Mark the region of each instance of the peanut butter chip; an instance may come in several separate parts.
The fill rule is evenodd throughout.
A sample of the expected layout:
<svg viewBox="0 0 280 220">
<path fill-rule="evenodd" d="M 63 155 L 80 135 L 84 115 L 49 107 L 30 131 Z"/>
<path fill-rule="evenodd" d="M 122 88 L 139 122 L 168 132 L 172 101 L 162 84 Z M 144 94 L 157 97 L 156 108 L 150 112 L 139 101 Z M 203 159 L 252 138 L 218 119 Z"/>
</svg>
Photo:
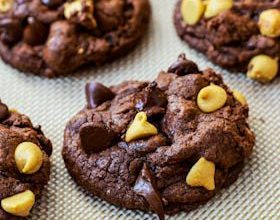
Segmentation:
<svg viewBox="0 0 280 220">
<path fill-rule="evenodd" d="M 88 29 L 92 30 L 96 28 L 97 24 L 95 19 L 93 15 L 94 15 L 94 5 L 92 0 L 75 0 L 67 2 L 64 5 L 64 15 L 66 19 L 71 20 L 71 22 L 76 23 L 83 26 Z"/>
<path fill-rule="evenodd" d="M 200 109 L 204 112 L 208 113 L 213 112 L 223 107 L 225 104 L 227 100 L 227 94 L 225 90 L 222 87 L 212 84 L 208 86 L 201 89 L 198 95 L 197 100 L 197 104 Z"/>
<path fill-rule="evenodd" d="M 205 14 L 204 13 L 205 18 L 210 18 L 216 16 L 221 13 L 227 10 L 232 8 L 233 4 L 233 0 L 210 0 L 205 2 L 206 3 L 206 7 Z"/>
<path fill-rule="evenodd" d="M 280 35 L 280 10 L 276 9 L 270 9 L 262 12 L 259 17 L 259 21 L 258 23 L 260 30 L 261 34 L 265 36 L 272 37 L 279 37 Z"/>
<path fill-rule="evenodd" d="M 215 165 L 213 162 L 209 161 L 202 157 L 196 162 L 189 172 L 186 179 L 187 184 L 193 187 L 203 187 L 207 189 L 208 190 L 214 190 L 215 188 L 215 183 L 214 179 L 215 173 Z"/>
<path fill-rule="evenodd" d="M 202 1 L 203 0 L 183 0 L 181 4 L 181 12 L 184 22 L 190 25 L 193 25 L 197 23 L 200 19 L 203 14 L 205 7 Z"/>
<path fill-rule="evenodd" d="M 19 115 L 19 111 L 17 109 L 13 108 L 12 108 L 8 110 L 12 113 L 18 113 Z"/>
<path fill-rule="evenodd" d="M 4 13 L 10 11 L 8 10 L 12 9 L 14 1 L 15 0 L 0 0 L 0 12 Z"/>
<path fill-rule="evenodd" d="M 23 217 L 27 217 L 29 214 L 35 202 L 35 196 L 33 192 L 29 190 L 27 190 L 23 192 L 12 196 L 10 197 L 5 198 L 1 200 L 1 207 L 7 212 L 13 215 Z"/>
<path fill-rule="evenodd" d="M 80 13 L 82 10 L 82 2 L 80 0 L 76 0 L 74 1 L 65 3 L 64 8 L 64 16 L 68 19 L 70 19 L 72 15 L 74 15 L 76 13 Z"/>
<path fill-rule="evenodd" d="M 77 14 L 81 14 L 84 10 L 87 11 L 87 12 L 89 16 L 93 16 L 93 13 L 94 9 L 93 4 L 91 0 L 73 0 L 75 1 L 66 2 L 64 5 L 64 16 L 68 19 L 72 18 L 70 17 L 72 16 L 77 13 Z"/>
<path fill-rule="evenodd" d="M 240 92 L 237 90 L 233 90 L 233 94 L 234 98 L 244 106 L 247 105 L 247 101 L 245 96 Z"/>
<path fill-rule="evenodd" d="M 139 112 L 135 117 L 132 123 L 128 129 L 125 137 L 126 142 L 128 142 L 139 139 L 155 135 L 158 133 L 157 128 L 153 125 L 147 121 L 147 116 L 145 112 Z"/>
<path fill-rule="evenodd" d="M 35 144 L 31 142 L 24 142 L 20 144 L 16 147 L 15 154 L 15 161 L 18 169 L 21 173 L 28 174 L 32 174 L 38 171 L 40 168 L 42 164 L 43 160 L 43 154 L 40 148 Z"/>
<path fill-rule="evenodd" d="M 270 57 L 266 55 L 259 55 L 252 58 L 248 66 L 248 69 L 247 76 L 252 79 L 259 81 L 263 83 L 266 83 L 270 81 L 275 78 L 278 72 L 278 60 Z"/>
</svg>

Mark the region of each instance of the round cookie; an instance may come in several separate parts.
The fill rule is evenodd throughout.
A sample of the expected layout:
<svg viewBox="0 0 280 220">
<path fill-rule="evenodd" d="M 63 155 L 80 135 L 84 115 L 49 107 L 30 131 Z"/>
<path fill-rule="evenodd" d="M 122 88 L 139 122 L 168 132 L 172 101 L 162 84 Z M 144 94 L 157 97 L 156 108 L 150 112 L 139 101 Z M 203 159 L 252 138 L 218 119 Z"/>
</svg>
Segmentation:
<svg viewBox="0 0 280 220">
<path fill-rule="evenodd" d="M 0 209 L 0 220 L 13 220 L 26 219 L 30 211 L 40 197 L 42 190 L 49 180 L 50 172 L 50 162 L 49 158 L 52 152 L 52 145 L 49 139 L 46 138 L 41 130 L 41 126 L 34 127 L 28 117 L 10 109 L 0 101 L 0 200 L 1 204 Z"/>
<path fill-rule="evenodd" d="M 279 72 L 280 36 L 280 2 L 277 0 L 250 1 L 244 0 L 223 0 L 225 1 L 213 0 L 206 1 L 200 0 L 179 0 L 176 5 L 174 15 L 174 22 L 177 32 L 181 39 L 188 43 L 192 47 L 203 53 L 213 62 L 231 71 L 246 72 L 249 78 L 265 83 L 274 79 Z M 254 59 L 260 55 L 266 58 L 261 57 L 256 64 Z"/>
<path fill-rule="evenodd" d="M 189 60 L 182 54 L 175 63 L 171 65 L 167 72 L 161 71 L 154 82 L 127 81 L 115 86 L 108 88 L 101 84 L 92 81 L 86 85 L 87 106 L 68 122 L 65 130 L 62 154 L 67 168 L 70 174 L 77 183 L 88 191 L 112 204 L 130 209 L 136 209 L 156 212 L 160 219 L 164 219 L 164 214 L 174 214 L 180 211 L 188 211 L 204 203 L 212 197 L 222 188 L 232 184 L 238 176 L 243 166 L 245 160 L 251 153 L 256 139 L 247 122 L 248 114 L 248 106 L 244 97 L 239 91 L 232 92 L 223 82 L 222 78 L 211 69 L 200 71 L 195 63 Z"/>
<path fill-rule="evenodd" d="M 0 55 L 5 62 L 24 72 L 28 72 L 47 77 L 54 77 L 69 74 L 81 67 L 87 65 L 100 65 L 124 55 L 137 45 L 140 39 L 146 31 L 149 22 L 150 12 L 149 0 L 75 0 L 71 1 L 59 0 L 33 0 L 29 1 L 15 0 L 1 0 L 0 9 Z"/>
</svg>

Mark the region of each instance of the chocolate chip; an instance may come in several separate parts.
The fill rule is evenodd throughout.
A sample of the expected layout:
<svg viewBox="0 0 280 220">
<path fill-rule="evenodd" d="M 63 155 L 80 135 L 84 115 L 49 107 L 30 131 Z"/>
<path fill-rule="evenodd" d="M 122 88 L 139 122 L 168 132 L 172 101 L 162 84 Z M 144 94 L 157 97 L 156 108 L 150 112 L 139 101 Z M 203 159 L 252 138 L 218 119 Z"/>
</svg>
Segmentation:
<svg viewBox="0 0 280 220">
<path fill-rule="evenodd" d="M 135 106 L 138 111 L 143 111 L 144 109 L 149 110 L 146 108 L 151 108 L 158 107 L 159 112 L 162 112 L 166 106 L 167 104 L 167 100 L 166 96 L 164 92 L 157 88 L 157 84 L 154 82 L 150 83 L 145 89 L 143 94 L 139 94 L 138 97 L 138 99 Z"/>
<path fill-rule="evenodd" d="M 125 17 L 130 18 L 134 15 L 133 14 L 134 7 L 132 3 L 126 3 L 124 7 L 124 15 Z"/>
<path fill-rule="evenodd" d="M 64 0 L 41 0 L 42 3 L 50 8 L 55 8 L 64 3 Z"/>
<path fill-rule="evenodd" d="M 165 94 L 161 90 L 156 87 L 156 84 L 152 84 L 151 89 L 150 89 L 147 101 L 147 106 L 149 107 L 153 106 L 166 107 L 167 103 L 167 99 Z"/>
<path fill-rule="evenodd" d="M 8 107 L 4 104 L 0 102 L 0 122 L 4 120 L 9 117 L 10 113 Z"/>
<path fill-rule="evenodd" d="M 151 172 L 146 164 L 144 164 L 140 174 L 137 179 L 133 189 L 138 194 L 144 197 L 148 203 L 152 211 L 156 212 L 161 220 L 164 220 L 164 214 L 163 203 L 160 195 L 158 191 L 157 190 L 156 184 Z"/>
<path fill-rule="evenodd" d="M 0 20 L 0 28 L 2 33 L 1 34 L 1 40 L 6 44 L 13 44 L 20 40 L 22 36 L 22 29 L 20 20 L 16 19 L 6 18 L 4 18 Z"/>
<path fill-rule="evenodd" d="M 110 145 L 114 136 L 113 132 L 109 132 L 106 128 L 92 124 L 88 123 L 90 124 L 85 124 L 80 128 L 79 133 L 82 148 L 88 153 L 97 153 L 102 151 L 110 147 Z"/>
<path fill-rule="evenodd" d="M 108 34 L 107 34 L 104 36 L 106 40 L 109 44 L 111 47 L 116 46 L 118 42 L 118 37 L 116 33 L 112 32 Z"/>
<path fill-rule="evenodd" d="M 48 36 L 48 29 L 45 24 L 37 20 L 33 17 L 30 17 L 27 19 L 28 23 L 27 27 L 25 27 L 23 35 L 23 41 L 32 46 L 43 44 L 46 40 Z"/>
<path fill-rule="evenodd" d="M 94 82 L 87 83 L 85 89 L 86 93 L 86 97 L 88 105 L 88 108 L 95 108 L 99 105 L 106 101 L 113 99 L 115 96 L 115 95 L 110 89 L 99 83 L 92 81 Z"/>
<path fill-rule="evenodd" d="M 187 59 L 186 60 L 185 54 L 180 54 L 176 62 L 171 65 L 168 70 L 169 73 L 173 73 L 178 75 L 179 76 L 183 76 L 189 74 L 195 73 L 199 73 L 200 72 L 196 64 L 193 62 Z"/>
</svg>

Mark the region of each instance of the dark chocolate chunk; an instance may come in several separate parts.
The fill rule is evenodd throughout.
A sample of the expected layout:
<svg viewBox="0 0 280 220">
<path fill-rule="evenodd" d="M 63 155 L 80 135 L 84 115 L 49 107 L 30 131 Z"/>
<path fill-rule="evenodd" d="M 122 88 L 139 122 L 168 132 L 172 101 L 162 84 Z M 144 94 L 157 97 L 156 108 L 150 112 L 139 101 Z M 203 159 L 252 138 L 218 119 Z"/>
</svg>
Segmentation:
<svg viewBox="0 0 280 220">
<path fill-rule="evenodd" d="M 23 40 L 28 44 L 32 46 L 43 44 L 46 40 L 48 36 L 48 28 L 41 22 L 32 17 L 29 17 L 28 20 L 28 24 L 26 28 L 24 29 Z"/>
<path fill-rule="evenodd" d="M 10 113 L 8 108 L 5 104 L 1 103 L 1 100 L 0 102 L 0 122 L 4 120 L 8 117 L 9 117 Z"/>
<path fill-rule="evenodd" d="M 168 70 L 169 73 L 173 73 L 178 75 L 181 76 L 194 73 L 199 73 L 199 70 L 197 66 L 194 62 L 187 59 L 186 60 L 185 54 L 180 54 L 176 62 L 171 65 Z"/>
<path fill-rule="evenodd" d="M 42 3 L 50 8 L 55 8 L 64 3 L 64 0 L 41 0 Z"/>
<path fill-rule="evenodd" d="M 93 124 L 85 124 L 80 128 L 79 133 L 81 144 L 86 153 L 97 153 L 102 151 L 109 147 L 112 141 L 114 135 L 105 128 L 104 127 L 96 126 Z"/>
<path fill-rule="evenodd" d="M 5 19 L 0 19 L 0 20 L 1 40 L 5 43 L 7 44 L 11 44 L 15 43 L 21 39 L 22 35 L 22 30 L 20 21 L 18 19 L 10 18 L 3 18 Z"/>
<path fill-rule="evenodd" d="M 147 165 L 145 163 L 140 174 L 136 181 L 136 182 L 133 189 L 138 194 L 144 197 L 149 204 L 151 210 L 156 212 L 161 220 L 166 219 L 164 218 L 164 214 L 163 203 L 161 197 L 158 191 L 157 192 L 157 187 L 154 178 L 151 173 Z"/>
<path fill-rule="evenodd" d="M 86 88 L 85 86 L 86 93 L 86 97 L 88 105 L 88 108 L 95 108 L 99 105 L 106 101 L 113 99 L 115 96 L 115 95 L 110 89 L 99 83 L 92 81 L 94 82 L 87 83 Z"/>
</svg>

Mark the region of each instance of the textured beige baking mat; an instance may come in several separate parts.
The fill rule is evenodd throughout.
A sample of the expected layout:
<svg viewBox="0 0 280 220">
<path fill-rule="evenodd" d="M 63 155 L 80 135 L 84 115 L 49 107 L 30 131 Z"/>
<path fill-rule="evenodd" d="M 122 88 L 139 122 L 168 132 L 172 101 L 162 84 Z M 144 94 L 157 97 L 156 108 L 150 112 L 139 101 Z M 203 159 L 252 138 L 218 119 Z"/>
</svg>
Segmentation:
<svg viewBox="0 0 280 220">
<path fill-rule="evenodd" d="M 68 119 L 84 106 L 85 102 L 84 93 L 84 84 L 90 80 L 96 80 L 108 85 L 115 84 L 127 79 L 153 80 L 159 71 L 168 67 L 176 58 L 179 53 L 185 52 L 189 58 L 197 62 L 201 69 L 211 65 L 217 72 L 222 73 L 226 82 L 233 88 L 241 90 L 247 97 L 250 104 L 250 123 L 257 136 L 257 142 L 253 153 L 238 180 L 230 187 L 221 192 L 205 205 L 187 214 L 183 213 L 167 218 L 181 220 L 192 219 L 229 219 L 240 220 L 267 219 L 280 220 L 280 214 L 280 77 L 271 84 L 264 86 L 249 80 L 241 74 L 231 74 L 213 65 L 202 56 L 180 41 L 175 32 L 172 21 L 172 12 L 174 8 L 175 0 L 152 0 L 153 14 L 148 34 L 136 49 L 129 55 L 113 63 L 95 70 L 80 73 L 73 76 L 50 80 L 23 74 L 0 62 L 0 97 L 10 106 L 30 116 L 35 124 L 41 124 L 46 135 L 52 140 L 54 148 L 52 159 L 52 172 L 49 184 L 44 192 L 43 197 L 32 213 L 31 219 L 38 220 L 93 220 L 97 219 L 120 220 L 144 220 L 157 219 L 155 215 L 147 214 L 126 210 L 110 205 L 103 201 L 88 194 L 74 183 L 69 176 L 66 170 L 60 153 L 62 145 L 64 127 Z"/>
</svg>

